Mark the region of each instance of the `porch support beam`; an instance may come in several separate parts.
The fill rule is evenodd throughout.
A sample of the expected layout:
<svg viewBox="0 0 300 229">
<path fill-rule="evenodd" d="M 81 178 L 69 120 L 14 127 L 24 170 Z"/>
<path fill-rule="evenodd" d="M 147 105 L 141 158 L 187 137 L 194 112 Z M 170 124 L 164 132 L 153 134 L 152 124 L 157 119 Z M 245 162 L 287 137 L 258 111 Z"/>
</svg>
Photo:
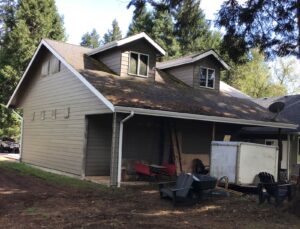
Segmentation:
<svg viewBox="0 0 300 229">
<path fill-rule="evenodd" d="M 119 138 L 120 124 L 121 118 L 119 114 L 115 113 L 113 114 L 112 129 L 112 138 L 111 153 L 111 157 L 110 176 L 110 186 L 117 186 L 118 174 L 118 167 L 119 147 Z"/>
</svg>

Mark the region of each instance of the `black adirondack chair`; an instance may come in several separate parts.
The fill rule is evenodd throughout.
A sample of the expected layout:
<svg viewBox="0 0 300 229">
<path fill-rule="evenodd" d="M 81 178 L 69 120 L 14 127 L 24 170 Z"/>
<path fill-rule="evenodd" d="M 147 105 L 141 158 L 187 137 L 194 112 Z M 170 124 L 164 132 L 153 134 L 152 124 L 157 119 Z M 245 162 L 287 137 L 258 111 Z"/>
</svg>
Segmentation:
<svg viewBox="0 0 300 229">
<path fill-rule="evenodd" d="M 193 182 L 193 176 L 188 174 L 182 173 L 177 177 L 177 180 L 173 182 L 167 182 L 159 183 L 159 190 L 161 198 L 169 198 L 172 200 L 174 207 L 179 202 L 185 202 L 192 201 L 192 199 L 193 199 L 191 190 Z"/>
<path fill-rule="evenodd" d="M 262 172 L 258 174 L 260 181 L 258 185 L 259 203 L 264 203 L 266 199 L 269 203 L 271 201 L 271 197 L 275 198 L 276 205 L 280 205 L 284 200 L 286 197 L 290 201 L 292 198 L 292 184 L 287 183 L 275 182 L 274 176 L 270 174 L 265 172 Z"/>
<path fill-rule="evenodd" d="M 208 175 L 194 174 L 194 180 L 192 185 L 193 187 L 193 192 L 197 195 L 199 200 L 203 199 L 203 198 L 205 195 L 211 197 L 211 193 L 215 188 L 217 183 L 217 179 Z"/>
</svg>

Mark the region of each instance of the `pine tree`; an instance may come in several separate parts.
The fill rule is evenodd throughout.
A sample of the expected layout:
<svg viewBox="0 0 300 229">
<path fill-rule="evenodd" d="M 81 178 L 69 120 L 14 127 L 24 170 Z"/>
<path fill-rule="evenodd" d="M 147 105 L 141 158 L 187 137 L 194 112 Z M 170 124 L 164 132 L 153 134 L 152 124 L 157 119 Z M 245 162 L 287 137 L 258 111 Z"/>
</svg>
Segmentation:
<svg viewBox="0 0 300 229">
<path fill-rule="evenodd" d="M 0 86 L 1 90 L 0 95 L 0 104 L 6 104 L 22 74 L 25 70 L 35 50 L 42 38 L 48 38 L 58 40 L 65 40 L 65 35 L 62 18 L 58 13 L 54 0 L 28 0 L 24 1 L 20 0 L 16 1 L 12 0 L 3 0 L 0 5 L 0 15 L 1 13 L 0 26 L 1 30 L 0 37 L 1 44 L 0 57 Z M 1 134 L 7 134 L 11 136 L 17 136 L 20 130 L 17 126 L 15 115 L 10 111 L 7 110 L 2 107 L 0 110 L 0 120 Z"/>
<path fill-rule="evenodd" d="M 167 58 L 171 57 L 175 57 L 180 55 L 180 48 L 178 43 L 174 35 L 174 25 L 171 14 L 167 11 L 166 10 L 164 11 L 156 11 L 154 14 L 153 26 L 150 34 L 149 35 L 167 52 Z"/>
<path fill-rule="evenodd" d="M 213 34 L 210 30 L 210 24 L 205 20 L 205 16 L 203 12 L 200 7 L 200 0 L 186 0 L 180 2 L 177 8 L 173 11 L 175 20 L 175 34 L 177 38 L 180 45 L 182 54 L 185 54 L 209 49 L 211 48 L 218 49 L 220 42 L 221 35 Z"/>
<path fill-rule="evenodd" d="M 4 41 L 2 48 L 2 52 L 4 56 L 9 56 L 9 58 L 2 58 L 1 63 L 11 65 L 19 74 L 25 69 L 31 58 L 37 46 L 43 37 L 58 40 L 62 40 L 65 38 L 65 34 L 62 17 L 58 13 L 54 0 L 27 0 L 25 1 L 19 0 L 15 16 L 16 23 L 10 32 L 7 33 L 3 39 Z"/>
<path fill-rule="evenodd" d="M 105 44 L 109 42 L 122 39 L 122 33 L 118 23 L 116 19 L 114 19 L 112 23 L 112 29 L 107 31 L 108 32 L 104 34 L 103 40 L 103 44 Z"/>
<path fill-rule="evenodd" d="M 149 13 L 145 5 L 138 11 L 136 10 L 135 9 L 133 18 L 128 30 L 127 36 L 129 36 L 142 32 L 146 32 L 147 34 L 151 34 L 152 26 L 153 28 L 152 16 L 150 12 Z"/>
<path fill-rule="evenodd" d="M 100 37 L 96 30 L 97 29 L 93 29 L 90 33 L 88 32 L 86 33 L 82 36 L 80 45 L 86 47 L 92 48 L 96 48 L 100 46 Z"/>
</svg>

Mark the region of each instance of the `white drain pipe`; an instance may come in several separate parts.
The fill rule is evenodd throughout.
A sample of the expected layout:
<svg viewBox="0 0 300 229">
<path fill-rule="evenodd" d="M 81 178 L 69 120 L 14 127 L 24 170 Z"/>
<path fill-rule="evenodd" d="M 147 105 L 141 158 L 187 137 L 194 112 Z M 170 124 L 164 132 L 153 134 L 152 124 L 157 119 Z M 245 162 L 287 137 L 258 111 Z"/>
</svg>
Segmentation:
<svg viewBox="0 0 300 229">
<path fill-rule="evenodd" d="M 134 116 L 134 112 L 132 110 L 131 113 L 120 122 L 119 139 L 119 148 L 118 153 L 119 151 L 118 158 L 118 166 L 117 187 L 120 187 L 121 185 L 121 180 L 122 164 L 122 154 L 123 138 L 123 124 Z"/>
</svg>

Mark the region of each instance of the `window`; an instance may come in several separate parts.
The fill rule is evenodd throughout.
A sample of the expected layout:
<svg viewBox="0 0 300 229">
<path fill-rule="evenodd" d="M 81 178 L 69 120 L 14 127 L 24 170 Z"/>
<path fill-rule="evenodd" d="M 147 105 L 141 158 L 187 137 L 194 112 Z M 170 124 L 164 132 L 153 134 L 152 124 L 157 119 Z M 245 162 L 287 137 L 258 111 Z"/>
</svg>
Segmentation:
<svg viewBox="0 0 300 229">
<path fill-rule="evenodd" d="M 149 56 L 144 54 L 132 52 L 130 52 L 129 63 L 129 74 L 138 75 L 138 76 L 147 77 L 148 75 Z"/>
<path fill-rule="evenodd" d="M 214 88 L 215 80 L 215 70 L 213 69 L 205 68 L 201 67 L 200 70 L 200 81 L 199 83 L 201 87 Z"/>
<path fill-rule="evenodd" d="M 277 140 L 267 139 L 265 141 L 265 145 L 275 146 L 279 145 L 277 143 Z"/>
</svg>

